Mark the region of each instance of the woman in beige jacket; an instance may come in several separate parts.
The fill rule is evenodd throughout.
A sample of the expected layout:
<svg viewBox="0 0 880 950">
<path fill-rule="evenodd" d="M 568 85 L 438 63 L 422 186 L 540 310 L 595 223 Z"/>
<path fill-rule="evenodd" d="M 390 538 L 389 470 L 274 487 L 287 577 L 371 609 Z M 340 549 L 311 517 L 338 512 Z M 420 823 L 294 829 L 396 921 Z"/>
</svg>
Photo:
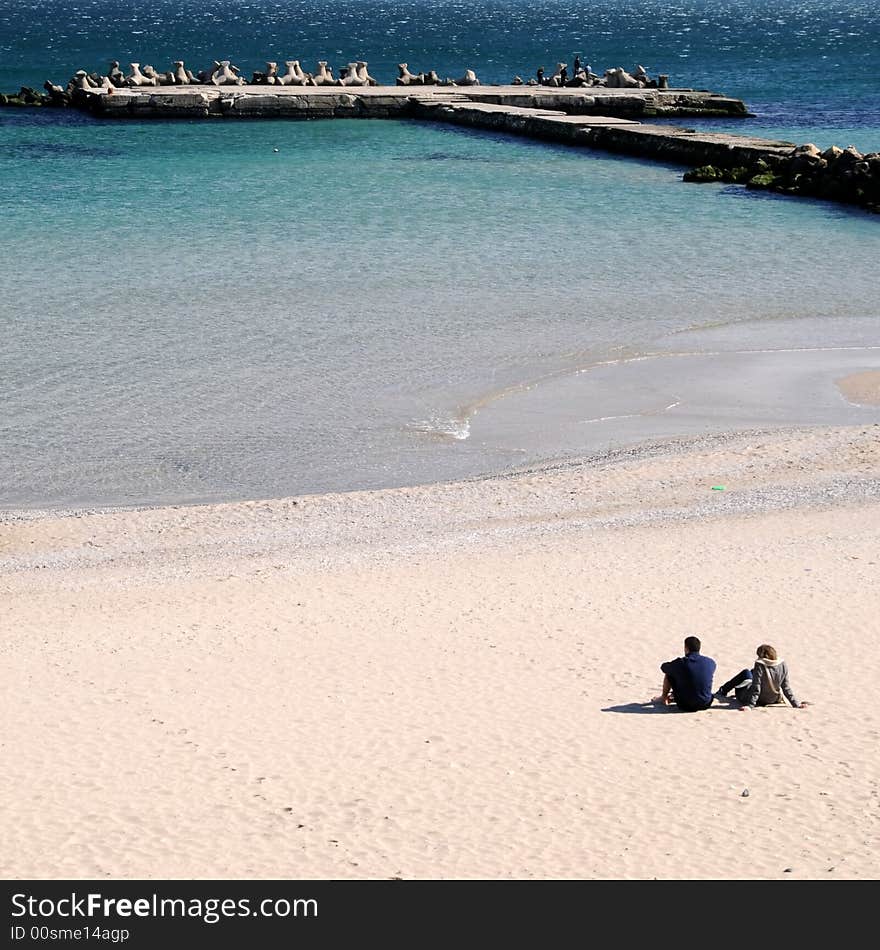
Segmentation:
<svg viewBox="0 0 880 950">
<path fill-rule="evenodd" d="M 757 658 L 752 670 L 744 669 L 722 685 L 715 695 L 720 699 L 725 698 L 732 688 L 741 708 L 747 709 L 757 706 L 777 705 L 786 703 L 796 708 L 802 708 L 808 704 L 797 700 L 789 682 L 788 670 L 785 661 L 778 657 L 776 649 L 768 644 L 762 644 L 756 649 Z"/>
</svg>

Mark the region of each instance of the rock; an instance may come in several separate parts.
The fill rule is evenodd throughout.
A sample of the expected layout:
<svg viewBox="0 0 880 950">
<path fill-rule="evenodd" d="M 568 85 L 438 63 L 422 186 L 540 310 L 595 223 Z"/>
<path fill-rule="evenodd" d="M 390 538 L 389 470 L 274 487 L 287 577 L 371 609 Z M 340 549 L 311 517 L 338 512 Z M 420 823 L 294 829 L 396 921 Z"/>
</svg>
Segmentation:
<svg viewBox="0 0 880 950">
<path fill-rule="evenodd" d="M 738 166 L 730 169 L 723 169 L 721 173 L 721 180 L 727 183 L 743 183 L 749 178 L 749 172 L 747 168 L 743 166 Z"/>
<path fill-rule="evenodd" d="M 127 86 L 139 87 L 146 85 L 158 85 L 158 81 L 152 78 L 145 76 L 141 71 L 139 63 L 133 62 L 129 64 L 131 72 L 124 81 Z"/>
<path fill-rule="evenodd" d="M 243 85 L 245 80 L 238 75 L 238 68 L 231 65 L 231 61 L 220 61 L 210 77 L 210 82 L 215 85 Z"/>
<path fill-rule="evenodd" d="M 710 165 L 705 165 L 692 169 L 683 176 L 683 181 L 701 183 L 719 181 L 726 183 L 742 183 L 755 173 L 744 166 L 739 166 L 731 168 L 727 168 Z"/>
<path fill-rule="evenodd" d="M 422 74 L 413 74 L 408 68 L 408 63 L 398 63 L 399 74 L 396 80 L 396 85 L 409 85 L 422 84 L 423 80 Z"/>
<path fill-rule="evenodd" d="M 361 86 L 366 84 L 364 80 L 359 75 L 357 62 L 349 62 L 341 71 L 339 84 L 343 86 Z"/>
<path fill-rule="evenodd" d="M 687 182 L 704 183 L 717 181 L 720 177 L 719 169 L 711 165 L 703 165 L 684 173 L 683 180 Z"/>
<path fill-rule="evenodd" d="M 368 63 L 365 61 L 357 61 L 356 64 L 358 76 L 361 80 L 363 85 L 375 86 L 379 85 L 378 80 L 371 76 L 368 70 Z M 436 74 L 432 70 L 430 75 L 437 79 Z"/>
<path fill-rule="evenodd" d="M 622 67 L 607 69 L 604 76 L 606 86 L 610 88 L 639 88 L 644 86 L 644 83 L 629 73 Z"/>
<path fill-rule="evenodd" d="M 174 83 L 180 85 L 186 85 L 190 83 L 190 79 L 185 67 L 184 62 L 179 60 L 173 62 L 174 70 Z"/>
<path fill-rule="evenodd" d="M 458 86 L 466 86 L 481 85 L 480 81 L 477 77 L 475 71 L 471 69 L 466 69 L 464 75 L 461 77 L 452 81 L 452 84 Z"/>
<path fill-rule="evenodd" d="M 275 84 L 304 86 L 308 84 L 308 77 L 301 67 L 301 64 L 299 60 L 284 61 L 287 68 L 286 73 L 275 78 Z M 267 70 L 269 70 L 270 82 L 273 72 L 270 68 L 276 65 L 273 63 L 267 63 Z"/>
<path fill-rule="evenodd" d="M 752 176 L 746 183 L 746 187 L 753 189 L 768 189 L 772 188 L 779 178 L 770 171 Z"/>
<path fill-rule="evenodd" d="M 318 86 L 323 85 L 337 85 L 338 81 L 332 76 L 332 67 L 329 67 L 327 61 L 319 61 L 317 65 L 317 71 L 313 77 L 313 83 Z"/>
</svg>

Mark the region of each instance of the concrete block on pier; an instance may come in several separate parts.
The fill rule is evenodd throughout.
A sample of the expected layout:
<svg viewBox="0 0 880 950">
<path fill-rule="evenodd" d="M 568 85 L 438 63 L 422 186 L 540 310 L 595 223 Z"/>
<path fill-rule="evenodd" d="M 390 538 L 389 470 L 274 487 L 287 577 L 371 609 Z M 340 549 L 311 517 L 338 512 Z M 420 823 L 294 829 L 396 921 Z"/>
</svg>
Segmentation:
<svg viewBox="0 0 880 950">
<path fill-rule="evenodd" d="M 387 96 L 381 95 L 373 95 L 359 98 L 364 116 L 379 117 L 405 113 L 409 108 L 409 102 L 408 98 L 392 95 Z"/>
<path fill-rule="evenodd" d="M 298 97 L 288 96 L 283 97 L 269 94 L 263 95 L 242 95 L 233 97 L 229 107 L 238 115 L 250 117 L 273 116 L 281 117 L 301 111 L 307 107 L 306 102 Z"/>
<path fill-rule="evenodd" d="M 147 106 L 161 114 L 171 117 L 182 117 L 187 116 L 200 117 L 209 115 L 209 96 L 203 93 L 196 92 L 192 93 L 179 93 L 172 95 L 153 94 L 148 97 Z M 135 107 L 143 106 L 144 96 L 135 96 Z"/>
<path fill-rule="evenodd" d="M 131 110 L 134 100 L 142 98 L 136 95 L 129 95 L 122 92 L 115 92 L 111 95 L 92 96 L 89 103 L 90 107 L 98 109 L 103 112 L 111 115 L 116 114 L 123 114 Z"/>
</svg>

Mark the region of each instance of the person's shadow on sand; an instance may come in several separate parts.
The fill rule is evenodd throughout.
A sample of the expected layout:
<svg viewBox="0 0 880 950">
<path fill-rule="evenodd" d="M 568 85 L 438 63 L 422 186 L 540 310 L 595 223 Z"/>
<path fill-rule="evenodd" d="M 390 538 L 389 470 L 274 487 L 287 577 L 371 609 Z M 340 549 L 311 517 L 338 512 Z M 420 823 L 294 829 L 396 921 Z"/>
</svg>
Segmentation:
<svg viewBox="0 0 880 950">
<path fill-rule="evenodd" d="M 652 714 L 662 714 L 683 712 L 673 703 L 667 705 L 651 700 L 640 702 L 634 702 L 601 708 L 601 712 Z M 702 712 L 708 712 L 715 709 L 734 708 L 729 703 L 725 704 L 716 700 L 710 707 Z"/>
<path fill-rule="evenodd" d="M 679 711 L 675 705 L 665 705 L 648 700 L 644 702 L 634 702 L 618 705 L 606 707 L 600 711 L 604 712 L 627 713 L 653 714 L 658 713 L 664 714 Z"/>
</svg>

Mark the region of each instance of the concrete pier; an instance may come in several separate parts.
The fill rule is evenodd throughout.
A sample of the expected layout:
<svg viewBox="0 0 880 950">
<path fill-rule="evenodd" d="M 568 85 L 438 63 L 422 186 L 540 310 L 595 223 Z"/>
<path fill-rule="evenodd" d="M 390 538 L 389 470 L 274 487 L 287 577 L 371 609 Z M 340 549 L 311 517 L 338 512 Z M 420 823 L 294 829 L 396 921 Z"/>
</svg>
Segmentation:
<svg viewBox="0 0 880 950">
<path fill-rule="evenodd" d="M 706 91 L 687 89 L 662 89 L 554 88 L 521 86 L 427 87 L 286 87 L 252 86 L 195 86 L 134 88 L 78 94 L 78 105 L 107 118 L 283 118 L 306 119 L 340 117 L 375 118 L 408 118 L 454 124 L 665 160 L 691 166 L 709 164 L 721 166 L 748 165 L 762 158 L 789 155 L 795 143 L 649 124 L 652 118 L 698 116 L 747 117 L 748 111 L 742 101 Z"/>
<path fill-rule="evenodd" d="M 795 143 L 737 135 L 652 124 L 615 116 L 569 114 L 555 110 L 543 110 L 467 100 L 455 102 L 413 102 L 412 112 L 418 118 L 595 148 L 692 166 L 711 165 L 722 167 L 748 166 L 760 160 L 789 157 L 795 147 Z"/>
<path fill-rule="evenodd" d="M 619 89 L 600 87 L 564 88 L 517 86 L 377 86 L 373 87 L 233 85 L 200 85 L 153 87 L 122 87 L 108 94 L 102 91 L 77 91 L 72 105 L 109 117 L 239 117 L 313 118 L 346 116 L 376 118 L 409 115 L 416 103 L 465 102 L 539 110 L 552 110 L 571 115 L 600 115 L 634 118 L 704 116 L 747 117 L 749 113 L 743 101 L 702 90 L 682 89 Z"/>
</svg>

